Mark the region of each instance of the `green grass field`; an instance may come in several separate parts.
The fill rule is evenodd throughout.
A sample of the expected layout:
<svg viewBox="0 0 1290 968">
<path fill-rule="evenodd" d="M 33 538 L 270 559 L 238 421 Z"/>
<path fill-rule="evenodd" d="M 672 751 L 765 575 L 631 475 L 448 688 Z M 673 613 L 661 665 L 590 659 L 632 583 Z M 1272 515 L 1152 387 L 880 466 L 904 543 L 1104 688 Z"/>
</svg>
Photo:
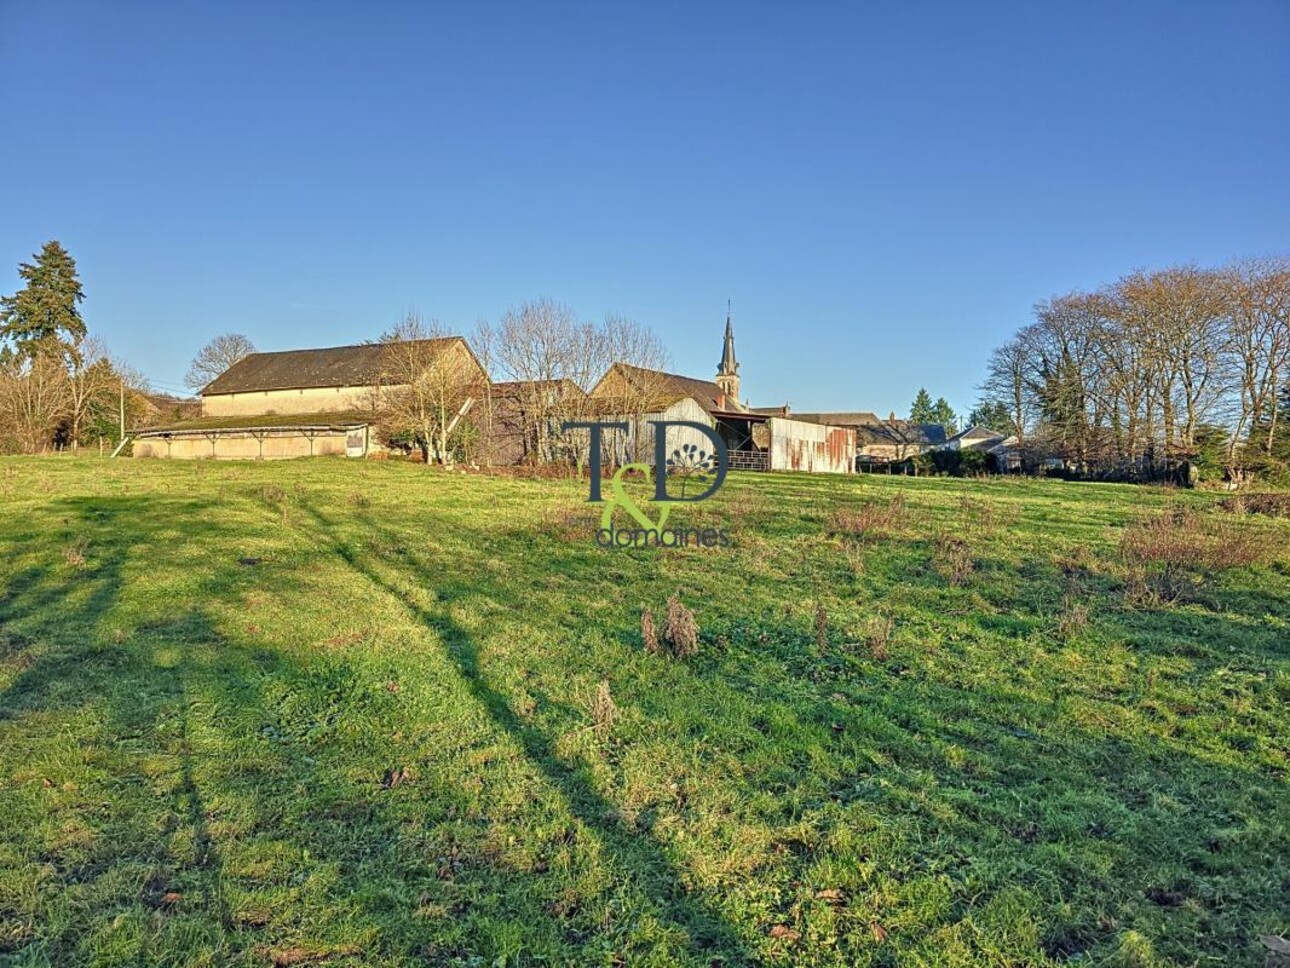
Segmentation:
<svg viewBox="0 0 1290 968">
<path fill-rule="evenodd" d="M 3 592 L 0 602 L 0 963 L 76 965 L 1262 965 L 1269 952 L 1260 937 L 1290 934 L 1290 521 L 1216 510 L 1216 496 L 1107 485 L 871 477 L 735 476 L 717 497 L 672 519 L 726 526 L 733 549 L 608 551 L 594 547 L 584 485 L 440 472 L 408 464 L 326 460 L 265 464 L 15 459 L 0 462 Z M 1167 606 L 1129 597 L 1118 545 L 1126 523 L 1178 503 L 1258 532 L 1269 560 L 1225 571 Z M 640 613 L 679 592 L 701 628 L 698 655 L 682 662 L 642 649 Z M 833 534 L 836 514 L 901 495 L 907 511 L 885 534 Z M 619 717 L 593 719 L 593 697 L 606 679 Z"/>
</svg>

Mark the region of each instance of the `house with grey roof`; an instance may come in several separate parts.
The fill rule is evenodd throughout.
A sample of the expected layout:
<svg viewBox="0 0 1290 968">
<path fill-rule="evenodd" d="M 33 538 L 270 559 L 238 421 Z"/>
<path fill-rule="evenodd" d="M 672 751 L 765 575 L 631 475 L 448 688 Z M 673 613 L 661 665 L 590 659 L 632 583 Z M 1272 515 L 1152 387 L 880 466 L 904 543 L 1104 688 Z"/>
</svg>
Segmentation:
<svg viewBox="0 0 1290 968">
<path fill-rule="evenodd" d="M 1019 441 L 1015 435 L 1007 434 L 977 425 L 974 425 L 949 438 L 942 449 L 964 451 L 978 451 L 989 455 L 998 470 L 1002 471 L 1019 470 L 1021 466 L 1021 457 Z"/>
</svg>

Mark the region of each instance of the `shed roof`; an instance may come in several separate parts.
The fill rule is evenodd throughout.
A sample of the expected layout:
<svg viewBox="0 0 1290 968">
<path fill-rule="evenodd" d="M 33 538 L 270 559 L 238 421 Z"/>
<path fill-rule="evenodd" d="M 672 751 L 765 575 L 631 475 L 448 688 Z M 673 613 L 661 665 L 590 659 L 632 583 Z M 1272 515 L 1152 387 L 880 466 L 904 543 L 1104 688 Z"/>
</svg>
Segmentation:
<svg viewBox="0 0 1290 968">
<path fill-rule="evenodd" d="M 365 343 L 355 345 L 325 348 L 253 353 L 240 360 L 201 390 L 201 396 L 273 390 L 373 385 L 379 380 L 386 364 L 383 354 L 385 343 Z M 439 347 L 440 352 L 455 342 L 466 343 L 459 335 L 416 342 Z"/>
</svg>

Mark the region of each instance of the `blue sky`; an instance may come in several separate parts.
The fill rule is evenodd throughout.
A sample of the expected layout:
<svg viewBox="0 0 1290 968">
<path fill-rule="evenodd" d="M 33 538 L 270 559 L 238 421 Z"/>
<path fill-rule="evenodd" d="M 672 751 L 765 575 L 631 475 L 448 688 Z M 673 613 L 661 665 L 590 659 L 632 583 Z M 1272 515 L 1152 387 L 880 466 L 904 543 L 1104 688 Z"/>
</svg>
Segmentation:
<svg viewBox="0 0 1290 968">
<path fill-rule="evenodd" d="M 82 267 L 88 325 L 160 385 L 177 387 L 196 348 L 218 332 L 243 331 L 265 350 L 370 339 L 412 307 L 463 331 L 525 299 L 549 295 L 593 319 L 620 312 L 653 326 L 669 344 L 678 371 L 708 377 L 718 362 L 726 299 L 733 299 L 745 394 L 758 405 L 905 411 L 920 384 L 966 410 L 990 349 L 1026 320 L 1036 299 L 1109 281 L 1138 267 L 1290 252 L 1290 2 L 742 3 L 429 4 L 0 2 L 0 292 L 17 288 L 16 265 L 51 237 L 67 245 Z"/>
</svg>

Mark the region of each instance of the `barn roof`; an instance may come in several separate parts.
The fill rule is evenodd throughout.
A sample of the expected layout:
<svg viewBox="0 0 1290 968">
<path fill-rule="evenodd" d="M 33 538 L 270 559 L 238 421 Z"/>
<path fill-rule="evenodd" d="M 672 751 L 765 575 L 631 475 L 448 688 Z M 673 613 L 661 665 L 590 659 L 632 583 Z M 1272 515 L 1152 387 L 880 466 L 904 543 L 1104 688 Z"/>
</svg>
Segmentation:
<svg viewBox="0 0 1290 968">
<path fill-rule="evenodd" d="M 384 343 L 365 343 L 356 345 L 326 348 L 253 353 L 243 358 L 202 389 L 201 396 L 259 391 L 348 386 L 370 386 L 378 381 L 385 367 L 383 356 Z M 443 349 L 455 342 L 466 343 L 459 335 L 417 342 Z"/>
</svg>

